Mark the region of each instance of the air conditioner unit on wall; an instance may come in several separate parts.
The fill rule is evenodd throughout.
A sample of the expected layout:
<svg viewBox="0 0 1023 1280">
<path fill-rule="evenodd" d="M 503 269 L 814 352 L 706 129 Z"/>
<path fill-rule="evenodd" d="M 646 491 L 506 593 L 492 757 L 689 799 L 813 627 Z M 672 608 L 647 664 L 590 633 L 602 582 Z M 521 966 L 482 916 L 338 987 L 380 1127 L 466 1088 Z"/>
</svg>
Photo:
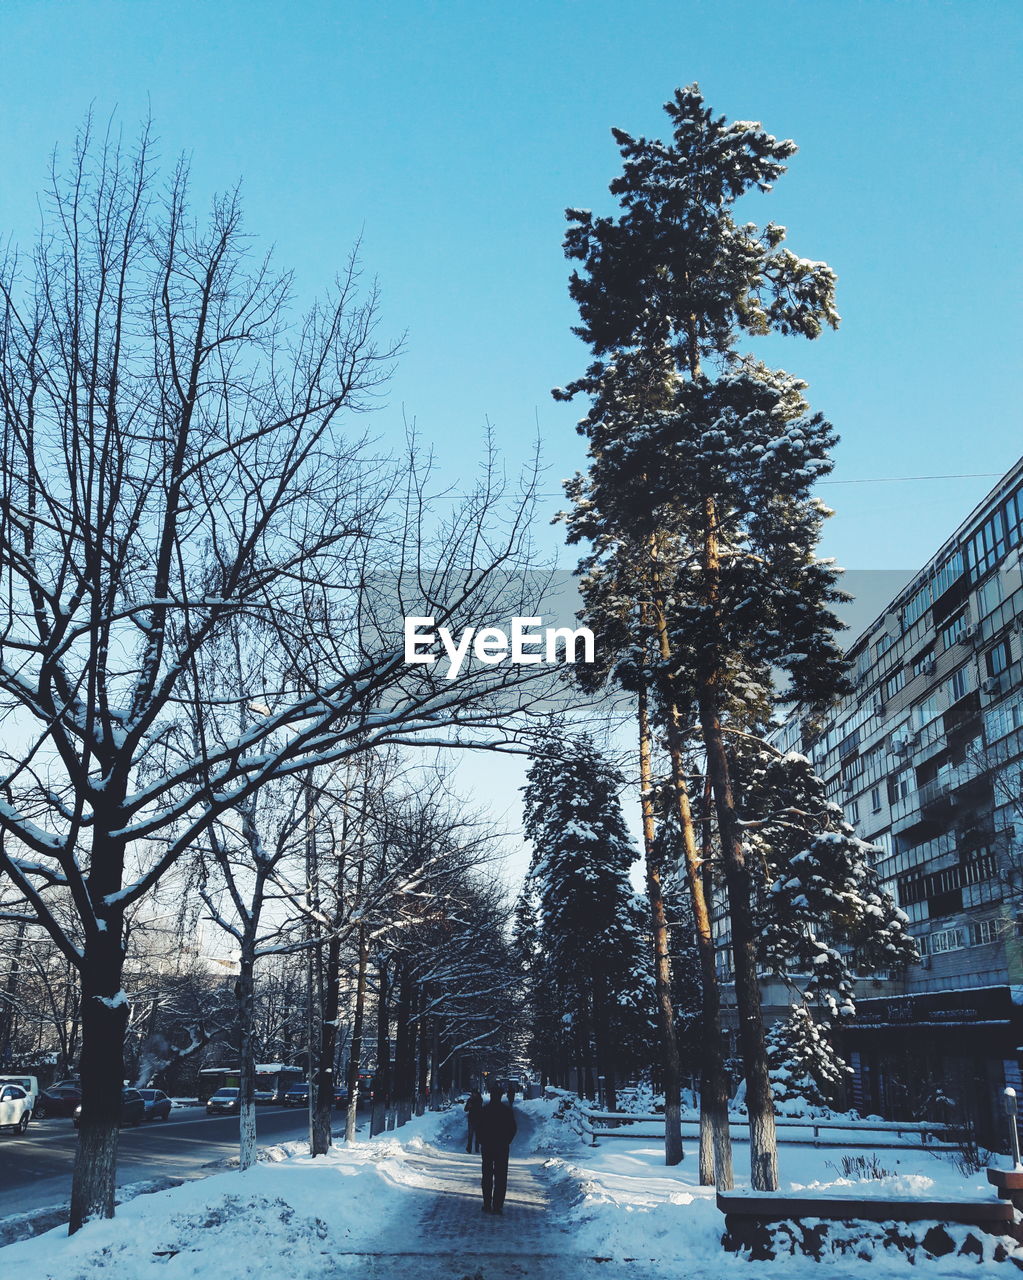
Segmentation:
<svg viewBox="0 0 1023 1280">
<path fill-rule="evenodd" d="M 979 627 L 975 624 L 969 624 L 964 628 L 959 637 L 960 643 L 971 643 L 979 637 Z"/>
<path fill-rule="evenodd" d="M 924 675 L 929 676 L 935 674 L 938 665 L 934 659 L 930 659 L 923 666 L 922 671 Z"/>
<path fill-rule="evenodd" d="M 1001 679 L 998 675 L 985 678 L 982 682 L 981 688 L 984 693 L 988 695 L 994 695 L 1001 691 Z"/>
</svg>

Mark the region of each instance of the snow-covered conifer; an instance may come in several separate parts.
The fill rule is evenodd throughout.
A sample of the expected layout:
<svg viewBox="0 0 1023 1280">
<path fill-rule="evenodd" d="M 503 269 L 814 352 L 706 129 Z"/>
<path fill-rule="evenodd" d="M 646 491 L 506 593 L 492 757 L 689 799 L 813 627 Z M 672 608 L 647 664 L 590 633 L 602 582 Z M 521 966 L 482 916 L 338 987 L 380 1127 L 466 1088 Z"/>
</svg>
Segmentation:
<svg viewBox="0 0 1023 1280">
<path fill-rule="evenodd" d="M 628 875 L 636 855 L 627 831 L 618 796 L 625 783 L 620 771 L 602 757 L 588 737 L 571 740 L 551 734 L 534 755 L 525 790 L 525 830 L 534 850 L 526 888 L 535 903 L 536 934 L 532 942 L 534 1001 L 550 1032 L 560 1024 L 560 1052 L 569 1053 L 592 1091 L 593 1077 L 603 1074 L 612 1100 L 617 1072 L 641 1059 L 648 1040 L 643 1033 L 651 992 L 643 926 L 634 902 Z"/>
<path fill-rule="evenodd" d="M 768 1032 L 767 1039 L 772 1085 L 778 1103 L 804 1102 L 813 1107 L 826 1107 L 836 1102 L 851 1071 L 832 1046 L 822 1028 L 816 1024 L 809 1009 L 801 1003 L 792 1006 L 788 1017 L 777 1022 Z"/>
<path fill-rule="evenodd" d="M 582 321 L 577 330 L 595 356 L 585 375 L 554 395 L 591 397 L 580 429 L 589 441 L 590 471 L 571 483 L 570 539 L 593 542 L 583 587 L 600 596 L 607 576 L 617 579 L 622 545 L 647 564 L 634 586 L 657 636 L 668 722 L 697 721 L 711 781 L 732 932 L 739 1020 L 750 1110 L 753 1186 L 777 1188 L 776 1142 L 758 982 L 753 886 L 738 822 L 729 747 L 731 728 L 746 730 L 772 696 L 771 669 L 789 675 L 792 693 L 813 703 L 828 699 L 842 684 L 842 657 L 834 641 L 832 604 L 840 598 L 834 568 L 813 554 L 825 510 L 811 494 L 813 483 L 830 470 L 831 426 L 803 400 L 804 384 L 741 353 L 742 338 L 774 332 L 814 337 L 839 321 L 834 302 L 835 275 L 826 264 L 799 257 L 785 246 L 785 228 L 736 222 L 732 206 L 750 190 L 768 191 L 797 149 L 754 124 L 714 118 L 695 85 L 678 91 L 665 107 L 673 129 L 670 143 L 614 132 L 625 166 L 610 188 L 622 210 L 616 219 L 570 209 L 565 254 L 581 264 L 569 283 Z"/>
<path fill-rule="evenodd" d="M 906 917 L 881 884 L 874 865 L 875 849 L 855 836 L 840 807 L 827 799 L 824 784 L 804 755 L 751 748 L 739 754 L 736 763 L 745 836 L 758 872 L 758 927 L 761 937 L 760 961 L 799 986 L 801 998 L 824 1005 L 832 1017 L 852 1016 L 855 975 L 902 968 L 919 957 Z"/>
</svg>

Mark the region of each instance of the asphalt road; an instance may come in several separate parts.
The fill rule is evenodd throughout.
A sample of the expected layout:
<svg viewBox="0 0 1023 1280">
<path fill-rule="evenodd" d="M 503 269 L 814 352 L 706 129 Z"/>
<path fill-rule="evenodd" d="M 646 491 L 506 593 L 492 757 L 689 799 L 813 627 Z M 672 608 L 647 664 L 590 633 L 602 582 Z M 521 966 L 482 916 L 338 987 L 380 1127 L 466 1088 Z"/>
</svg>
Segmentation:
<svg viewBox="0 0 1023 1280">
<path fill-rule="evenodd" d="M 238 1155 L 238 1117 L 208 1117 L 200 1106 L 175 1108 L 167 1121 L 147 1121 L 137 1128 L 125 1127 L 120 1132 L 117 1181 L 119 1186 L 161 1176 L 187 1179 L 209 1175 L 212 1170 L 205 1166 Z M 33 1119 L 24 1137 L 0 1130 L 0 1217 L 68 1202 L 77 1135 L 70 1118 Z M 299 1140 L 308 1134 L 307 1109 L 271 1106 L 257 1108 L 257 1131 L 260 1144 Z M 337 1111 L 335 1125 L 343 1123 L 343 1112 Z"/>
</svg>

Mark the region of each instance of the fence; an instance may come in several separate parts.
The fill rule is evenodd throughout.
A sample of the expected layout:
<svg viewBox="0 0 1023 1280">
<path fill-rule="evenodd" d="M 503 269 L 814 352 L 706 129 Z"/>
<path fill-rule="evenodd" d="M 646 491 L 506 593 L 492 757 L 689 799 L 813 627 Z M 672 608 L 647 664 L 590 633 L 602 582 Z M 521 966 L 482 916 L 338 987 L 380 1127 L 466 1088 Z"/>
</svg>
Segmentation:
<svg viewBox="0 0 1023 1280">
<path fill-rule="evenodd" d="M 851 1148 L 899 1148 L 913 1150 L 956 1150 L 956 1143 L 945 1141 L 949 1126 L 929 1122 L 873 1121 L 777 1117 L 775 1121 L 779 1142 L 813 1146 L 836 1145 Z M 594 1147 L 605 1139 L 664 1140 L 664 1114 L 644 1114 L 600 1111 L 587 1105 L 572 1094 L 550 1088 L 547 1093 L 566 1102 L 565 1121 L 582 1139 Z M 689 1114 L 682 1117 L 683 1137 L 699 1137 L 699 1115 Z M 733 1115 L 729 1120 L 733 1137 L 743 1137 L 748 1129 L 748 1120 Z M 651 1133 L 635 1131 L 636 1125 L 657 1125 L 659 1130 Z M 821 1136 L 828 1132 L 843 1135 L 840 1140 Z M 861 1136 L 868 1133 L 879 1134 L 876 1138 L 866 1139 Z"/>
</svg>

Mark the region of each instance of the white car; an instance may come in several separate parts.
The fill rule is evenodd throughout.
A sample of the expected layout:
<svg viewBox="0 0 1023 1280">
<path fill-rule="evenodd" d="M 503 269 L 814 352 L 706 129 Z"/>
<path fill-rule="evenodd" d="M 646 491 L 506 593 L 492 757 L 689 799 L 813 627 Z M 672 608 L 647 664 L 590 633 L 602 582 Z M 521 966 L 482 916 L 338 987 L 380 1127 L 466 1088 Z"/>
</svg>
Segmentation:
<svg viewBox="0 0 1023 1280">
<path fill-rule="evenodd" d="M 31 1109 L 35 1110 L 40 1091 L 38 1079 L 34 1074 L 1 1073 L 0 1078 L 0 1087 L 9 1084 L 17 1085 L 30 1095 Z"/>
<path fill-rule="evenodd" d="M 23 1134 L 27 1129 L 32 1113 L 32 1096 L 17 1084 L 3 1084 L 0 1088 L 0 1127 L 8 1127 Z"/>
</svg>

